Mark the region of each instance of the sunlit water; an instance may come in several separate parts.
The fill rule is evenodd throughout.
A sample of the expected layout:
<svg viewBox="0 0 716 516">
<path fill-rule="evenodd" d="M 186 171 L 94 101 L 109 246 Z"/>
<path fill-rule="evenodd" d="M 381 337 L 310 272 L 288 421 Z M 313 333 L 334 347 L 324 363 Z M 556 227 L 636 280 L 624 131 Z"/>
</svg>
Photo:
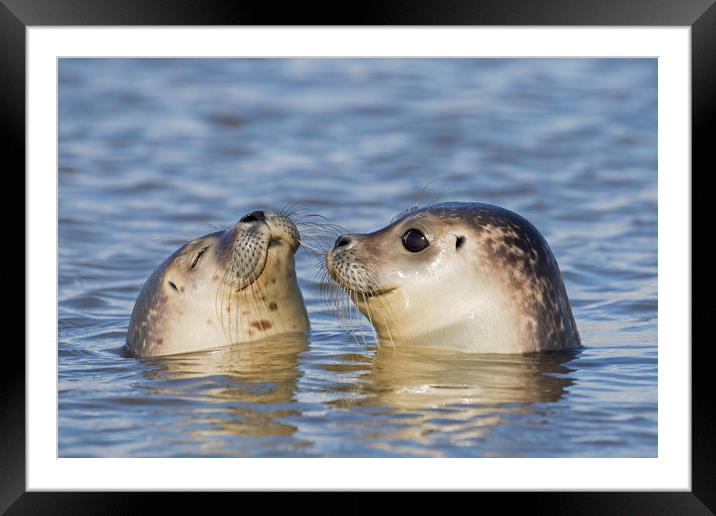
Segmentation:
<svg viewBox="0 0 716 516">
<path fill-rule="evenodd" d="M 526 456 L 657 456 L 657 60 L 324 60 L 61 60 L 59 68 L 59 456 Z M 436 201 L 477 201 L 500 205 L 524 215 L 544 233 L 560 264 L 584 346 L 575 353 L 526 356 L 488 356 L 377 349 L 369 327 L 360 320 L 344 325 L 321 297 L 315 255 L 303 247 L 297 254 L 298 275 L 313 327 L 307 340 L 284 339 L 227 350 L 145 360 L 122 355 L 131 308 L 146 277 L 181 242 L 229 225 L 251 210 L 296 205 L 356 232 L 376 230 L 420 197 L 420 204 Z"/>
</svg>

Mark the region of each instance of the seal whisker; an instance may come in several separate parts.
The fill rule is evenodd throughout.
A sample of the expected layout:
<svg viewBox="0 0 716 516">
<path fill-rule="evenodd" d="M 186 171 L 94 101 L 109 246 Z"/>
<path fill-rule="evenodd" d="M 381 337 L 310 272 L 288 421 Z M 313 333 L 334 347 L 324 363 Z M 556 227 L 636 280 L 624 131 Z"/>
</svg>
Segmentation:
<svg viewBox="0 0 716 516">
<path fill-rule="evenodd" d="M 364 348 L 368 346 L 364 335 L 362 331 L 360 331 L 360 321 L 357 317 L 354 319 L 351 301 L 351 297 L 354 293 L 353 291 L 349 291 L 348 295 L 342 298 L 345 304 L 348 314 L 348 320 L 352 323 L 350 327 L 346 327 L 346 330 L 353 336 L 354 340 L 357 344 L 361 344 L 355 336 L 355 332 L 350 331 L 350 328 L 353 327 L 357 328 Z"/>
<path fill-rule="evenodd" d="M 327 251 L 322 250 L 318 248 L 312 246 L 308 244 L 303 240 L 299 240 L 299 243 L 306 248 L 311 250 L 320 255 L 325 256 L 327 253 Z"/>
<path fill-rule="evenodd" d="M 291 219 L 298 211 L 302 209 L 299 204 L 294 205 L 290 202 L 285 202 L 280 209 L 278 213 L 282 216 Z"/>
<path fill-rule="evenodd" d="M 166 235 L 166 236 L 154 238 L 152 240 L 153 243 L 163 245 L 175 245 L 182 246 L 186 244 L 192 240 L 184 235 Z"/>
<path fill-rule="evenodd" d="M 352 321 L 352 314 L 350 314 L 350 295 L 344 291 L 334 282 L 330 278 L 329 272 L 324 262 L 318 262 L 320 278 L 319 281 L 322 301 L 330 307 L 337 315 L 342 328 L 353 338 L 356 344 L 360 344 L 354 332 L 351 331 L 351 327 L 346 320 L 346 307 L 349 312 L 348 319 Z"/>
<path fill-rule="evenodd" d="M 303 232 L 299 240 L 301 244 L 305 244 L 306 248 L 324 256 L 330 251 L 331 245 L 325 235 L 321 234 L 317 235 L 311 233 Z M 334 240 L 332 237 L 331 242 Z"/>
<path fill-rule="evenodd" d="M 380 344 L 379 340 L 375 334 L 374 326 L 370 308 L 369 308 L 365 293 L 360 293 L 363 298 L 365 306 L 366 306 L 367 316 L 373 330 L 373 334 L 376 342 L 379 346 Z"/>
<path fill-rule="evenodd" d="M 226 345 L 230 345 L 232 343 L 230 323 L 230 317 L 228 320 L 228 329 L 226 323 L 227 319 L 224 312 L 225 302 L 228 301 L 226 291 L 231 288 L 227 283 L 229 268 L 225 266 L 228 260 L 224 259 L 217 268 L 212 276 L 212 278 L 217 274 L 220 268 L 225 268 L 218 283 L 215 300 L 215 309 L 217 300 L 218 300 L 218 317 L 224 336 Z"/>
<path fill-rule="evenodd" d="M 371 294 L 376 301 L 380 304 L 381 310 L 380 312 L 383 316 L 383 321 L 393 350 L 395 349 L 395 345 L 390 328 L 389 317 L 392 322 L 394 316 L 393 311 L 388 307 L 380 295 L 379 295 L 384 289 L 381 285 L 374 271 L 366 267 L 366 273 L 370 279 L 371 284 L 376 285 L 371 290 Z"/>
<path fill-rule="evenodd" d="M 415 209 L 419 206 L 423 196 L 427 194 L 429 187 L 434 183 L 445 178 L 437 177 L 428 181 L 421 190 L 416 197 L 411 208 Z"/>
<path fill-rule="evenodd" d="M 227 318 L 229 330 L 229 337 L 230 345 L 234 344 L 237 340 L 239 329 L 239 324 L 238 320 L 239 316 L 238 304 L 235 315 L 231 309 L 235 297 L 243 297 L 243 291 L 237 278 L 244 270 L 244 259 L 243 254 L 238 253 L 234 255 L 232 260 L 227 260 L 229 265 L 226 269 L 227 287 L 225 290 L 227 302 L 228 314 Z M 238 267 L 235 266 L 238 262 Z"/>
<path fill-rule="evenodd" d="M 201 228 L 216 231 L 223 231 L 221 232 L 228 230 L 230 226 L 216 224 L 214 223 L 204 223 L 200 225 Z"/>
<path fill-rule="evenodd" d="M 258 284 L 254 280 L 250 286 L 254 298 L 258 297 L 261 303 L 258 309 L 258 313 L 257 330 L 261 331 L 265 331 L 264 325 L 264 321 L 268 321 L 272 319 L 269 314 L 269 310 L 265 303 L 261 290 Z M 272 342 L 269 333 L 263 336 L 268 342 Z M 266 311 L 266 318 L 264 319 L 261 309 L 261 305 Z M 258 291 L 258 295 L 256 294 Z"/>
<path fill-rule="evenodd" d="M 283 211 L 278 212 L 287 217 L 294 213 L 299 212 L 305 209 L 301 204 L 292 202 L 288 200 L 284 205 Z"/>
<path fill-rule="evenodd" d="M 323 222 L 317 222 L 309 221 L 304 218 L 300 218 L 294 222 L 298 227 L 315 228 L 320 228 L 343 233 L 348 231 L 344 227 L 333 223 Z M 309 215 L 312 216 L 324 218 L 322 216 L 316 215 Z"/>
</svg>

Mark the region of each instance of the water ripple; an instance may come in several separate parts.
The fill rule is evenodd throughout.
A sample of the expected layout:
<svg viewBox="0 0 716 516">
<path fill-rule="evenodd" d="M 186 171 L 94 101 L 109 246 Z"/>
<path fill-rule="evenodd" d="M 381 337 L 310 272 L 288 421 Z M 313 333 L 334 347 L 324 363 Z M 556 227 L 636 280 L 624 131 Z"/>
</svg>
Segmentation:
<svg viewBox="0 0 716 516">
<path fill-rule="evenodd" d="M 59 69 L 59 293 L 58 321 L 59 455 L 65 457 L 113 456 L 198 457 L 208 456 L 623 457 L 657 456 L 657 217 L 656 60 L 642 59 L 315 59 L 146 59 L 61 59 Z M 373 231 L 418 200 L 422 203 L 455 200 L 489 202 L 520 212 L 541 229 L 557 256 L 585 346 L 574 354 L 518 357 L 477 357 L 377 351 L 365 320 L 350 321 L 347 329 L 321 300 L 314 255 L 299 251 L 296 267 L 314 329 L 306 341 L 148 360 L 127 359 L 121 351 L 133 302 L 149 272 L 182 242 L 231 224 L 248 211 L 290 202 L 355 231 Z"/>
</svg>

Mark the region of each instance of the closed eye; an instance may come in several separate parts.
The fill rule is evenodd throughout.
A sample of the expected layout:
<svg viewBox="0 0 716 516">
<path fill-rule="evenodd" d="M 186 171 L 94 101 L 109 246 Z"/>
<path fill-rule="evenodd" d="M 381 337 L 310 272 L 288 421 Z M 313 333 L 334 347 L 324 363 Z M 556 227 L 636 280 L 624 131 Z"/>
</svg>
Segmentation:
<svg viewBox="0 0 716 516">
<path fill-rule="evenodd" d="M 191 266 L 192 270 L 197 264 L 202 255 L 204 254 L 209 247 L 209 246 L 202 248 L 197 254 L 193 260 Z"/>
</svg>

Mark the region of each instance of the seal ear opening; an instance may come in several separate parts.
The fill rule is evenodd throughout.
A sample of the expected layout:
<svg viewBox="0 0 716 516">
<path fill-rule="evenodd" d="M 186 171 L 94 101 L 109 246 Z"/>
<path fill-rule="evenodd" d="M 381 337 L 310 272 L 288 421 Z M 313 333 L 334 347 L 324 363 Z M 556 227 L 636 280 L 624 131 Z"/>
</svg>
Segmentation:
<svg viewBox="0 0 716 516">
<path fill-rule="evenodd" d="M 465 240 L 465 237 L 463 236 L 458 236 L 456 240 L 456 242 L 455 246 L 456 250 L 460 250 L 459 249 L 463 244 Z"/>
<path fill-rule="evenodd" d="M 179 290 L 175 284 L 171 281 L 168 281 L 168 284 L 176 291 L 178 291 Z"/>
</svg>

